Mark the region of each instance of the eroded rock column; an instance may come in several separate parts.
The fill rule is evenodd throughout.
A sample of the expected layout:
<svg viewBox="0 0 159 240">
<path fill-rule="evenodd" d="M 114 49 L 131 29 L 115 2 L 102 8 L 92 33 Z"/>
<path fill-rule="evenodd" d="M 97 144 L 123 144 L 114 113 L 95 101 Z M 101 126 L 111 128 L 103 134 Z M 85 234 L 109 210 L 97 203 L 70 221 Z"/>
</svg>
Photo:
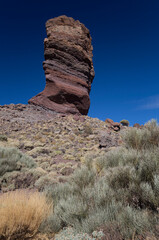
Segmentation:
<svg viewBox="0 0 159 240">
<path fill-rule="evenodd" d="M 56 18 L 51 19 L 46 22 L 46 26 L 47 38 L 44 39 L 44 54 L 45 60 L 43 63 L 43 67 L 45 72 L 46 80 L 46 85 L 44 90 L 40 93 L 34 97 L 29 100 L 28 103 L 42 106 L 49 109 L 62 113 L 81 114 L 85 115 L 88 113 L 90 102 L 89 94 L 94 76 L 94 71 L 92 59 L 92 52 L 93 48 L 91 44 L 91 38 L 89 30 L 81 23 L 78 20 L 76 21 L 72 18 L 64 16 L 61 16 Z"/>
</svg>

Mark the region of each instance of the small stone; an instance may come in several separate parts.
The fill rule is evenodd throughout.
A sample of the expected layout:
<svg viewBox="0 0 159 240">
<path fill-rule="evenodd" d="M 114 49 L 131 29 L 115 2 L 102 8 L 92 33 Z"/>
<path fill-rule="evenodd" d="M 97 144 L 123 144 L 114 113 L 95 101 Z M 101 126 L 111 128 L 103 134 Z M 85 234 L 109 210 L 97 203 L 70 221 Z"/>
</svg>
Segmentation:
<svg viewBox="0 0 159 240">
<path fill-rule="evenodd" d="M 140 128 L 141 128 L 141 127 L 139 123 L 135 123 L 133 126 L 133 127 Z"/>
<path fill-rule="evenodd" d="M 24 141 L 24 145 L 23 148 L 27 150 L 31 150 L 35 147 L 34 146 L 32 141 L 26 141 L 25 143 Z"/>
<path fill-rule="evenodd" d="M 109 148 L 115 146 L 117 146 L 118 145 L 116 141 L 111 137 L 113 136 L 109 136 L 111 135 L 106 132 L 108 131 L 104 131 L 100 133 L 99 140 L 99 148 Z"/>
<path fill-rule="evenodd" d="M 77 115 L 76 115 L 72 118 L 76 121 L 79 121 L 80 117 Z"/>
<path fill-rule="evenodd" d="M 111 119 L 107 118 L 105 121 L 105 123 L 111 124 L 111 125 L 115 122 Z"/>
</svg>

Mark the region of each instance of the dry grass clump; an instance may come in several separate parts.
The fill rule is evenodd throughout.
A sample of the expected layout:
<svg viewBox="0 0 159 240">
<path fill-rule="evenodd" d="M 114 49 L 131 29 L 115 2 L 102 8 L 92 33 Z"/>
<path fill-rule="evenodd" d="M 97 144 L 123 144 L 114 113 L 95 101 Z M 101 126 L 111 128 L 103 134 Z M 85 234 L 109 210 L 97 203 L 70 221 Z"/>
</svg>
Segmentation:
<svg viewBox="0 0 159 240">
<path fill-rule="evenodd" d="M 3 240 L 16 240 L 18 239 L 23 240 L 31 237 L 35 235 L 38 231 L 40 224 L 45 220 L 49 213 L 51 207 L 46 198 L 45 195 L 37 192 L 29 191 L 25 190 L 21 190 L 19 191 L 10 192 L 3 194 L 0 195 L 0 239 Z"/>
</svg>

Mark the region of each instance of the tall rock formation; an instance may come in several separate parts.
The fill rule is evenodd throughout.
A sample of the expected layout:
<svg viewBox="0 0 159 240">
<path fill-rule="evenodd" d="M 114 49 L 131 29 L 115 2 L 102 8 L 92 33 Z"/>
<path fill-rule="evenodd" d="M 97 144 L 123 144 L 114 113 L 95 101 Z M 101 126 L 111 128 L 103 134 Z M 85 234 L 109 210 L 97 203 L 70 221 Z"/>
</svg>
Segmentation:
<svg viewBox="0 0 159 240">
<path fill-rule="evenodd" d="M 47 38 L 44 39 L 44 52 L 45 60 L 43 63 L 43 67 L 45 72 L 46 80 L 46 85 L 44 90 L 40 93 L 34 97 L 29 100 L 28 103 L 37 105 L 62 113 L 81 114 L 85 115 L 88 113 L 90 102 L 89 94 L 94 76 L 94 71 L 92 59 L 92 51 L 91 38 L 89 30 L 81 23 L 78 20 L 76 21 L 72 18 L 65 16 L 61 16 L 56 18 L 51 19 L 46 22 L 46 26 Z"/>
</svg>

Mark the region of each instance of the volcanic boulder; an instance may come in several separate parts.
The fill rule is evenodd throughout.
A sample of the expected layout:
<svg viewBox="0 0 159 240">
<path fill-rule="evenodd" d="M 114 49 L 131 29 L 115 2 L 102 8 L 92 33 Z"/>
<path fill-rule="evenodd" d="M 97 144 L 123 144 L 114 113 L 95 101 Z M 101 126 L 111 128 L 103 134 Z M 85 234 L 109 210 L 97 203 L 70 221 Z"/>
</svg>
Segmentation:
<svg viewBox="0 0 159 240">
<path fill-rule="evenodd" d="M 51 19 L 46 22 L 46 26 L 47 38 L 44 39 L 44 54 L 45 60 L 43 63 L 43 68 L 45 72 L 46 80 L 46 85 L 44 90 L 40 93 L 34 97 L 29 100 L 28 103 L 37 105 L 56 111 L 54 112 L 77 114 L 81 114 L 85 115 L 88 113 L 90 102 L 89 94 L 94 76 L 94 71 L 92 59 L 92 52 L 93 48 L 91 44 L 91 38 L 89 30 L 81 23 L 78 20 L 76 21 L 72 18 L 65 16 L 61 16 L 56 18 Z"/>
</svg>

